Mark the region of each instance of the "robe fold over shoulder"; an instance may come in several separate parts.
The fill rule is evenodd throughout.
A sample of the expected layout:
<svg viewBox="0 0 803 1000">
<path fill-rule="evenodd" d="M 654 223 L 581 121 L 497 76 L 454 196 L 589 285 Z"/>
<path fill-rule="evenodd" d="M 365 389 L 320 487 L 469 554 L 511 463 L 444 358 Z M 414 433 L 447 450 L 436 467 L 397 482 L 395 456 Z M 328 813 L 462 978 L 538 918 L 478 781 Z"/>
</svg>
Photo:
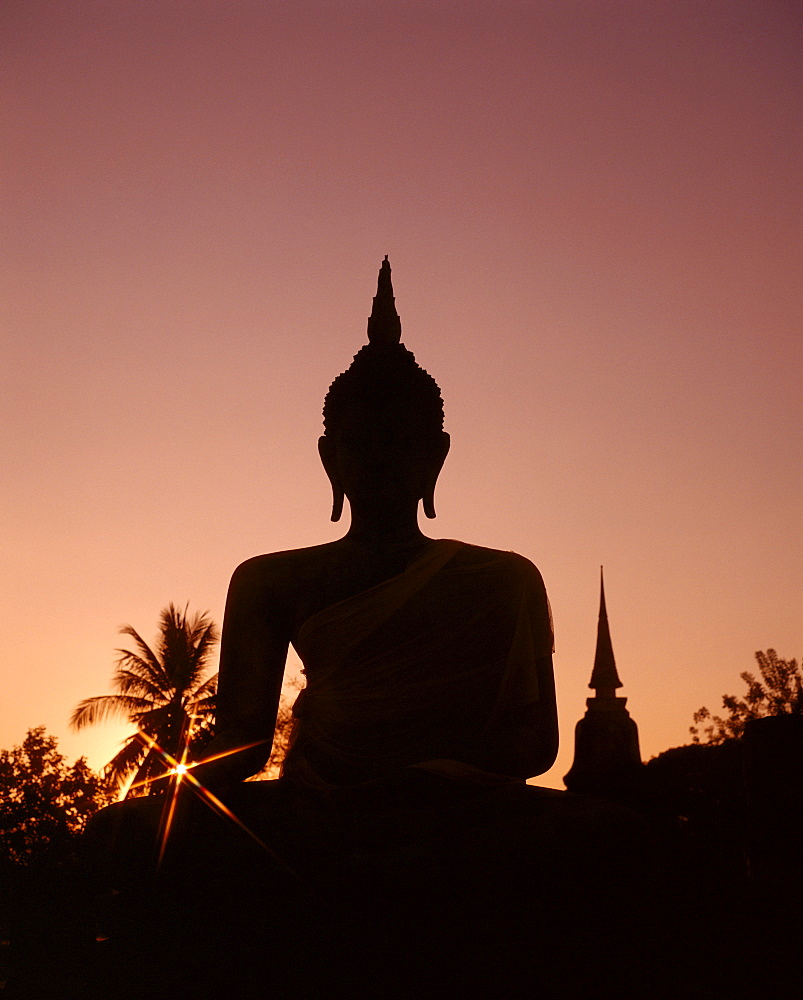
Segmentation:
<svg viewBox="0 0 803 1000">
<path fill-rule="evenodd" d="M 295 704 L 296 727 L 283 774 L 307 785 L 348 785 L 376 779 L 401 768 L 421 767 L 469 780 L 483 780 L 483 772 L 455 760 L 460 746 L 482 736 L 505 712 L 538 701 L 537 660 L 551 654 L 553 646 L 551 619 L 544 585 L 538 570 L 524 557 L 448 539 L 437 540 L 401 574 L 315 614 L 302 625 L 295 646 L 304 666 L 308 684 Z"/>
</svg>

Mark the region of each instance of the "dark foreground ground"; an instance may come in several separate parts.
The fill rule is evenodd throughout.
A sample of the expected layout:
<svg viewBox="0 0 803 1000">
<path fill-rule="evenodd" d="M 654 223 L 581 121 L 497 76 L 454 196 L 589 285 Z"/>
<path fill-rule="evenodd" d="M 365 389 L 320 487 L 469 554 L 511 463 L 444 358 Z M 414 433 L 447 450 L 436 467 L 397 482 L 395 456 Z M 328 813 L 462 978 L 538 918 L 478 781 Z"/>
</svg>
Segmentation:
<svg viewBox="0 0 803 1000">
<path fill-rule="evenodd" d="M 583 914 L 550 931 L 544 943 L 539 922 L 522 913 L 518 929 L 501 931 L 510 915 L 477 912 L 475 941 L 463 928 L 436 928 L 438 956 L 428 955 L 418 973 L 410 969 L 422 958 L 415 925 L 432 942 L 434 928 L 408 911 L 408 926 L 381 929 L 366 927 L 345 907 L 339 917 L 346 925 L 322 944 L 316 916 L 307 927 L 302 914 L 292 913 L 283 931 L 265 922 L 247 948 L 224 927 L 215 932 L 215 912 L 195 916 L 207 928 L 198 934 L 174 923 L 189 916 L 162 898 L 150 931 L 137 941 L 96 940 L 93 907 L 73 869 L 27 873 L 16 881 L 0 948 L 0 996 L 5 1000 L 126 1000 L 133 996 L 372 997 L 434 996 L 679 997 L 706 1000 L 800 996 L 800 927 L 792 910 L 800 901 L 779 887 L 772 891 L 761 890 L 746 879 L 724 883 L 694 865 L 680 865 L 671 872 L 658 893 L 648 886 L 649 906 L 663 909 L 646 913 L 639 928 L 612 913 L 613 937 L 583 929 Z"/>
<path fill-rule="evenodd" d="M 306 898 L 291 887 L 247 881 L 221 892 L 200 871 L 190 899 L 165 887 L 122 906 L 113 896 L 101 900 L 85 881 L 74 857 L 3 869 L 0 885 L 0 1000 L 114 1000 L 229 997 L 328 1000 L 339 997 L 416 998 L 438 997 L 683 998 L 690 1000 L 786 999 L 803 995 L 801 968 L 801 841 L 803 830 L 794 826 L 800 788 L 762 830 L 750 829 L 737 750 L 700 753 L 700 748 L 681 748 L 651 764 L 650 782 L 633 793 L 649 844 L 648 861 L 612 876 L 586 857 L 553 870 L 541 864 L 537 877 L 524 880 L 522 859 L 513 856 L 485 872 L 454 871 L 385 885 L 375 873 L 324 898 Z"/>
</svg>

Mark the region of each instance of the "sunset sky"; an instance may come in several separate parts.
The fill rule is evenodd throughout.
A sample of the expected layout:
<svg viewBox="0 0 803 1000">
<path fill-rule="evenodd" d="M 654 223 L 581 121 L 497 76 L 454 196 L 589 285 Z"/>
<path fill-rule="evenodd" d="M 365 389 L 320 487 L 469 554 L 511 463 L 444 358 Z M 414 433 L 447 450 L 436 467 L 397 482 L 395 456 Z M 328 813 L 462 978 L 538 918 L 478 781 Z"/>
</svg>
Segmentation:
<svg viewBox="0 0 803 1000">
<path fill-rule="evenodd" d="M 333 540 L 345 527 L 329 523 L 330 496 L 316 452 L 324 393 L 362 344 L 381 257 L 389 254 L 405 343 L 442 386 L 452 444 L 427 533 L 521 552 L 542 570 L 554 611 L 561 742 L 559 761 L 542 781 L 558 787 L 573 758 L 573 726 L 584 710 L 595 645 L 601 563 L 616 660 L 645 758 L 686 741 L 694 710 L 744 688 L 738 677 L 770 645 L 786 658 L 801 655 L 800 5 L 786 0 L 615 2 L 600 0 L 294 0 L 6 0 L 0 5 L 2 360 L 2 557 L 0 747 L 11 748 L 32 725 L 45 725 L 71 760 L 85 753 L 100 768 L 130 728 L 112 724 L 73 734 L 67 720 L 78 700 L 108 691 L 122 623 L 152 639 L 159 611 L 169 600 L 221 616 L 233 567 L 250 555 Z"/>
</svg>

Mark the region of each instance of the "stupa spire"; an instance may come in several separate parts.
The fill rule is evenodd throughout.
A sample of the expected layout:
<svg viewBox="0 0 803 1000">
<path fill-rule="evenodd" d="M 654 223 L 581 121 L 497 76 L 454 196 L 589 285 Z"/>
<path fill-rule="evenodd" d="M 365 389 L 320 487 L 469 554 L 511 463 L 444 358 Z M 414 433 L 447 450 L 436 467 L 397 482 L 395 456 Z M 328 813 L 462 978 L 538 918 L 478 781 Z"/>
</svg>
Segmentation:
<svg viewBox="0 0 803 1000">
<path fill-rule="evenodd" d="M 386 254 L 379 270 L 377 292 L 373 300 L 372 313 L 368 320 L 368 339 L 370 344 L 398 344 L 401 339 L 401 320 L 396 310 L 391 277 L 391 267 Z"/>
<path fill-rule="evenodd" d="M 596 691 L 596 697 L 614 697 L 616 689 L 623 686 L 617 671 L 612 645 L 606 607 L 604 587 L 603 567 L 600 567 L 600 603 L 595 656 L 591 679 L 588 686 Z"/>
<path fill-rule="evenodd" d="M 575 731 L 575 755 L 571 770 L 563 777 L 569 791 L 615 797 L 628 795 L 633 788 L 642 767 L 637 726 L 626 709 L 627 698 L 616 696 L 616 689 L 623 686 L 617 671 L 612 648 L 605 598 L 602 566 L 600 572 L 600 602 L 595 659 L 589 686 L 594 690 L 594 695 L 586 700 L 586 713 L 577 723 Z"/>
</svg>

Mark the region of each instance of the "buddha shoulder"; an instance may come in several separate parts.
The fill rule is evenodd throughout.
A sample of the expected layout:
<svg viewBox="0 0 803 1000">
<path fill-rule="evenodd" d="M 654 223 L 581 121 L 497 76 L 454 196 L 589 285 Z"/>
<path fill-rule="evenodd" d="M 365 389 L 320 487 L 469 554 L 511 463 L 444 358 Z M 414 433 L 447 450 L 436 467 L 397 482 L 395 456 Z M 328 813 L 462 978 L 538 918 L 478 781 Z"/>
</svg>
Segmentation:
<svg viewBox="0 0 803 1000">
<path fill-rule="evenodd" d="M 238 590 L 251 588 L 274 596 L 278 593 L 291 593 L 314 584 L 334 559 L 333 543 L 326 543 L 321 545 L 258 555 L 243 562 L 235 570 L 232 576 L 231 587 Z"/>
<path fill-rule="evenodd" d="M 543 587 L 542 577 L 537 567 L 527 558 L 513 551 L 499 550 L 466 543 L 462 543 L 455 557 L 457 563 L 466 567 L 487 568 L 495 568 L 501 575 L 526 579 L 535 580 Z"/>
</svg>

